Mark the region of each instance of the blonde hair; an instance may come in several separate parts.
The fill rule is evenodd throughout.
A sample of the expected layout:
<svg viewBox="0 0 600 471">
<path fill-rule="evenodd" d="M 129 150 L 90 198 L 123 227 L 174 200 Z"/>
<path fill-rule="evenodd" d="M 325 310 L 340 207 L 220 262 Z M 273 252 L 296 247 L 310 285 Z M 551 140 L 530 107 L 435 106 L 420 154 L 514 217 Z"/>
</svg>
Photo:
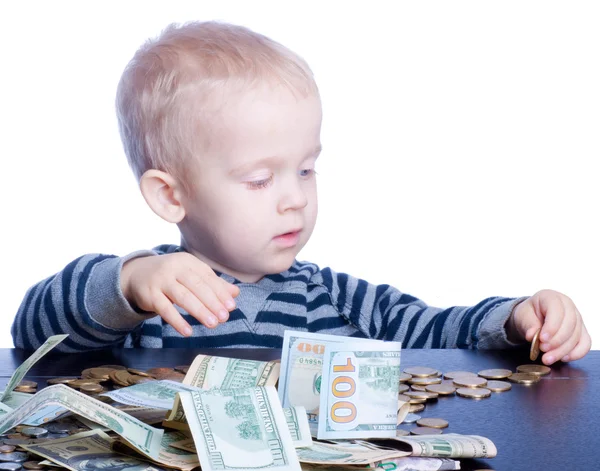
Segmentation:
<svg viewBox="0 0 600 471">
<path fill-rule="evenodd" d="M 157 169 L 180 176 L 185 175 L 185 160 L 197 154 L 208 141 L 208 130 L 210 115 L 208 104 L 220 98 L 226 87 L 242 91 L 266 82 L 272 85 L 282 85 L 303 96 L 319 93 L 311 70 L 305 61 L 295 53 L 278 43 L 245 27 L 220 22 L 211 21 L 169 25 L 156 39 L 149 40 L 139 48 L 124 70 L 117 89 L 116 106 L 120 134 L 128 161 L 138 181 L 147 169 Z M 182 184 L 187 187 L 183 178 Z"/>
</svg>

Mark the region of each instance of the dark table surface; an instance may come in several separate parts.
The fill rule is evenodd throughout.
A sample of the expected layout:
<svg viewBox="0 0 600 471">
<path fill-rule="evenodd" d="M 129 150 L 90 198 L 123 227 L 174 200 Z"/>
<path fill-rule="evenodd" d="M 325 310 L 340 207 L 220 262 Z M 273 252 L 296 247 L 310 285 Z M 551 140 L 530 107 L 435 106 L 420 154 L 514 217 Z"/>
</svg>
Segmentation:
<svg viewBox="0 0 600 471">
<path fill-rule="evenodd" d="M 529 386 L 514 384 L 510 392 L 494 393 L 490 399 L 474 400 L 451 396 L 427 403 L 426 409 L 418 415 L 425 417 L 437 417 L 447 419 L 450 425 L 444 432 L 486 436 L 493 441 L 498 450 L 497 458 L 482 460 L 461 460 L 462 470 L 489 469 L 512 471 L 525 470 L 563 470 L 576 471 L 600 470 L 600 351 L 592 351 L 584 358 L 575 362 L 553 366 L 552 372 L 535 385 Z M 116 364 L 143 369 L 165 366 L 169 367 L 190 364 L 199 353 L 231 357 L 267 360 L 280 358 L 281 350 L 245 349 L 115 349 L 73 354 L 49 353 L 32 368 L 26 377 L 44 387 L 48 378 L 79 375 L 83 369 L 108 364 Z M 531 363 L 526 350 L 497 351 L 436 350 L 403 350 L 402 355 L 402 366 L 430 366 L 445 372 L 458 370 L 477 371 L 490 368 L 506 368 L 515 371 L 518 365 Z M 17 349 L 0 349 L 0 389 L 3 389 L 13 372 L 31 353 Z"/>
</svg>

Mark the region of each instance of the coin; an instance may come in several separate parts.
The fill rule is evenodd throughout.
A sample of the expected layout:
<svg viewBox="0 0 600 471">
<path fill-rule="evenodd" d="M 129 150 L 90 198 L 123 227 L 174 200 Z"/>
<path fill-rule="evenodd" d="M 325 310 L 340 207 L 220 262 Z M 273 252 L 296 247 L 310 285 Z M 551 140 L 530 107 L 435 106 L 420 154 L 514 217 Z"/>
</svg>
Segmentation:
<svg viewBox="0 0 600 471">
<path fill-rule="evenodd" d="M 406 436 L 410 434 L 410 432 L 406 430 L 398 428 L 396 431 L 396 436 Z"/>
<path fill-rule="evenodd" d="M 475 373 L 466 371 L 452 371 L 450 372 L 445 372 L 443 376 L 445 379 L 452 380 L 460 376 L 467 376 L 474 377 L 478 376 Z"/>
<path fill-rule="evenodd" d="M 460 376 L 452 380 L 455 385 L 462 388 L 477 388 L 484 387 L 487 383 L 487 379 L 476 376 L 470 377 L 472 376 Z"/>
<path fill-rule="evenodd" d="M 422 398 L 410 398 L 409 402 L 411 405 L 414 404 L 424 404 L 427 400 L 428 399 Z"/>
<path fill-rule="evenodd" d="M 170 373 L 174 372 L 174 368 L 162 367 L 158 367 L 156 368 L 152 368 L 147 370 L 146 373 L 160 380 L 165 379 L 166 375 L 170 374 Z"/>
<path fill-rule="evenodd" d="M 431 435 L 442 434 L 442 430 L 438 428 L 422 427 L 417 427 L 415 428 L 410 430 L 410 434 L 413 435 Z"/>
<path fill-rule="evenodd" d="M 512 371 L 507 369 L 487 369 L 478 372 L 478 375 L 486 379 L 504 379 L 509 377 L 512 373 Z"/>
<path fill-rule="evenodd" d="M 82 385 L 97 384 L 98 384 L 103 380 L 91 379 L 79 379 L 66 384 L 69 386 L 76 389 L 80 389 Z"/>
<path fill-rule="evenodd" d="M 404 369 L 404 373 L 409 374 L 414 377 L 433 377 L 441 375 L 439 371 L 432 368 L 416 366 L 417 367 L 411 367 Z"/>
<path fill-rule="evenodd" d="M 14 451 L 15 451 L 16 447 L 11 445 L 1 445 L 0 448 L 0 453 L 10 453 Z"/>
<path fill-rule="evenodd" d="M 540 376 L 532 374 L 524 373 L 518 372 L 520 373 L 515 373 L 511 375 L 508 379 L 512 382 L 528 385 L 536 383 L 540 381 Z"/>
<path fill-rule="evenodd" d="M 530 361 L 534 361 L 538 358 L 540 351 L 539 346 L 540 348 L 540 342 L 539 337 L 541 330 L 541 328 L 537 330 L 532 339 L 530 353 Z"/>
<path fill-rule="evenodd" d="M 185 375 L 179 372 L 173 371 L 172 372 L 165 375 L 162 379 L 178 382 L 182 383 L 185 377 Z M 144 382 L 149 380 L 150 379 L 145 377 Z"/>
<path fill-rule="evenodd" d="M 127 367 L 126 367 L 122 365 L 102 365 L 97 368 L 103 368 L 113 370 L 127 370 Z"/>
<path fill-rule="evenodd" d="M 484 388 L 459 388 L 456 392 L 457 395 L 462 397 L 476 399 L 488 398 L 491 394 L 491 390 Z"/>
<path fill-rule="evenodd" d="M 432 385 L 426 386 L 426 391 L 436 393 L 440 395 L 450 395 L 455 393 L 456 389 L 456 387 L 452 385 L 444 384 L 434 384 Z"/>
<path fill-rule="evenodd" d="M 109 378 L 110 373 L 115 370 L 112 368 L 108 368 L 99 367 L 95 368 L 92 368 L 88 370 L 91 377 L 91 378 L 102 379 L 108 380 Z"/>
<path fill-rule="evenodd" d="M 37 391 L 37 388 L 28 387 L 22 386 L 18 386 L 14 388 L 15 393 L 16 392 L 25 393 L 29 393 L 29 394 L 38 392 Z"/>
<path fill-rule="evenodd" d="M 415 377 L 408 381 L 409 384 L 414 384 L 426 386 L 426 385 L 435 384 L 439 384 L 443 381 L 441 377 L 427 377 L 425 378 Z"/>
<path fill-rule="evenodd" d="M 21 433 L 27 437 L 34 438 L 40 438 L 48 434 L 48 432 L 45 428 L 37 427 L 26 427 L 22 429 Z"/>
<path fill-rule="evenodd" d="M 417 422 L 420 418 L 421 420 L 421 416 L 418 415 L 413 413 L 409 413 L 404 419 L 402 423 L 405 424 L 411 424 Z"/>
<path fill-rule="evenodd" d="M 29 456 L 28 457 L 28 453 L 22 452 L 18 452 L 14 451 L 16 452 L 6 453 L 0 453 L 0 461 L 7 462 L 13 462 L 22 463 L 28 460 Z"/>
<path fill-rule="evenodd" d="M 405 373 L 401 372 L 403 373 L 400 373 L 399 380 L 401 383 L 409 381 L 412 377 L 412 375 Z"/>
<path fill-rule="evenodd" d="M 423 404 L 411 404 L 409 409 L 409 413 L 415 413 L 423 411 L 425 409 L 425 405 Z"/>
<path fill-rule="evenodd" d="M 408 385 L 404 384 L 400 384 L 399 387 L 399 393 L 402 393 L 409 390 L 410 389 Z"/>
<path fill-rule="evenodd" d="M 72 377 L 58 377 L 56 378 L 52 378 L 47 380 L 47 384 L 49 385 L 62 384 L 68 384 L 73 381 L 74 381 L 80 378 Z"/>
<path fill-rule="evenodd" d="M 408 391 L 403 394 L 413 399 L 426 399 L 424 400 L 432 399 L 436 399 L 439 395 L 436 393 L 424 391 Z"/>
<path fill-rule="evenodd" d="M 487 384 L 486 388 L 493 392 L 502 392 L 510 390 L 512 387 L 510 383 L 504 381 L 490 380 Z"/>
<path fill-rule="evenodd" d="M 18 387 L 22 387 L 37 388 L 38 384 L 37 382 L 26 380 L 22 380 L 18 385 Z"/>
<path fill-rule="evenodd" d="M 398 397 L 398 401 L 401 402 L 405 402 L 403 403 L 409 402 L 411 398 L 403 394 L 399 394 Z"/>
<path fill-rule="evenodd" d="M 422 427 L 437 428 L 435 429 L 447 428 L 449 424 L 447 420 L 436 418 L 422 418 L 416 421 L 417 425 L 418 425 Z"/>
<path fill-rule="evenodd" d="M 150 377 L 154 377 L 145 371 L 143 370 L 132 368 L 128 368 L 127 370 L 130 374 L 139 376 Z"/>
<path fill-rule="evenodd" d="M 88 384 L 83 384 L 80 388 L 81 392 L 88 393 L 98 393 L 103 391 L 105 389 L 100 385 L 95 383 L 92 383 Z"/>
<path fill-rule="evenodd" d="M 188 374 L 187 373 L 189 370 L 190 366 L 189 365 L 186 365 L 182 366 L 178 366 L 174 367 L 175 370 L 184 374 Z"/>
<path fill-rule="evenodd" d="M 524 373 L 536 375 L 541 376 L 549 374 L 551 372 L 551 368 L 547 366 L 543 365 L 531 364 L 527 364 L 525 365 L 521 365 L 516 368 L 519 373 Z"/>
<path fill-rule="evenodd" d="M 27 461 L 23 463 L 23 467 L 28 470 L 41 470 L 45 469 L 45 466 L 39 463 L 41 462 L 38 461 Z"/>
<path fill-rule="evenodd" d="M 130 385 L 140 384 L 157 380 L 152 377 L 146 376 L 133 375 L 130 375 L 129 379 L 130 383 Z M 166 379 L 170 379 L 168 376 L 164 378 Z"/>
<path fill-rule="evenodd" d="M 131 373 L 127 370 L 114 370 L 109 373 L 109 377 L 113 383 L 125 387 L 130 385 L 129 378 L 131 377 Z"/>
<path fill-rule="evenodd" d="M 22 467 L 20 463 L 16 462 L 0 462 L 0 470 L 14 471 L 18 471 L 22 469 Z"/>
<path fill-rule="evenodd" d="M 55 421 L 44 425 L 44 427 L 48 432 L 53 433 L 68 433 L 77 429 L 78 427 L 72 423 L 68 422 Z"/>
<path fill-rule="evenodd" d="M 411 386 L 411 390 L 416 391 L 422 391 L 420 392 L 426 391 L 426 387 L 422 385 L 414 384 L 412 385 Z"/>
</svg>

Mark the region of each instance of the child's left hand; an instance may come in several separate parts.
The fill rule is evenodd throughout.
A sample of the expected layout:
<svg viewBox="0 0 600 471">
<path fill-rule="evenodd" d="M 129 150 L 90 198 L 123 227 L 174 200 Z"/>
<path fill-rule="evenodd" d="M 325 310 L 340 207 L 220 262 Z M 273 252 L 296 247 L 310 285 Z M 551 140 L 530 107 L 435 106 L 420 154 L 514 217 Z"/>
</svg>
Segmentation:
<svg viewBox="0 0 600 471">
<path fill-rule="evenodd" d="M 513 335 L 517 338 L 531 342 L 536 331 L 541 327 L 540 337 L 540 349 L 544 354 L 541 361 L 548 366 L 559 360 L 563 362 L 580 359 L 591 349 L 591 339 L 580 314 L 573 302 L 569 297 L 553 290 L 542 290 L 517 305 L 507 323 L 507 329 L 509 336 Z"/>
</svg>

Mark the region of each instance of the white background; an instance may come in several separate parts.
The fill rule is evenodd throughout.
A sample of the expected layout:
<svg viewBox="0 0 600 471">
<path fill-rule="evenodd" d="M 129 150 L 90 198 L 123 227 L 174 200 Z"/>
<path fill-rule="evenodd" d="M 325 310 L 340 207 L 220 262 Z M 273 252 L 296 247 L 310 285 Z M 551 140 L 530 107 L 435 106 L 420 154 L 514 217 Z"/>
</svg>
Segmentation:
<svg viewBox="0 0 600 471">
<path fill-rule="evenodd" d="M 324 107 L 323 152 L 319 162 L 320 215 L 314 235 L 299 257 L 378 283 L 389 283 L 436 306 L 471 305 L 490 295 L 522 296 L 546 287 L 567 293 L 579 307 L 597 348 L 600 344 L 598 301 L 600 253 L 598 162 L 600 151 L 600 3 L 592 1 L 565 1 L 322 2 L 152 2 L 147 0 L 102 2 L 3 2 L 0 10 L 0 131 L 2 226 L 0 346 L 11 347 L 10 325 L 27 288 L 86 252 L 121 254 L 179 240 L 176 228 L 160 220 L 144 203 L 122 151 L 113 107 L 116 86 L 122 70 L 139 45 L 173 21 L 218 19 L 245 25 L 290 47 L 309 61 L 320 87 Z"/>
</svg>

